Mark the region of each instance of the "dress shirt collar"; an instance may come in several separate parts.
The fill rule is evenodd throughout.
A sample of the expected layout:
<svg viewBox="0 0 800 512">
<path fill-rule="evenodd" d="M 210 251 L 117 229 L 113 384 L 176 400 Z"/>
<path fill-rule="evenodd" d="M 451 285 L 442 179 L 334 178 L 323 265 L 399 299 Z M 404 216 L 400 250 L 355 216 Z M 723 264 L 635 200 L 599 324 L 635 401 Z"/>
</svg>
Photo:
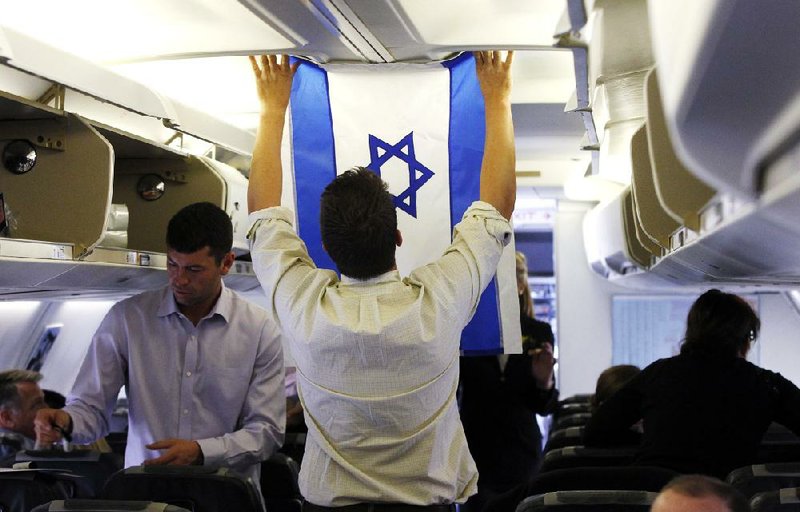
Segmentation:
<svg viewBox="0 0 800 512">
<path fill-rule="evenodd" d="M 367 279 L 358 279 L 347 276 L 343 274 L 341 276 L 341 282 L 343 285 L 358 286 L 363 286 L 386 283 L 386 282 L 401 281 L 400 275 L 398 270 L 390 270 L 389 272 Z"/>
<path fill-rule="evenodd" d="M 218 314 L 227 322 L 229 321 L 233 307 L 232 302 L 232 292 L 227 289 L 223 281 L 221 284 L 221 292 L 219 297 L 213 308 L 204 318 L 210 318 Z M 166 286 L 162 291 L 162 295 L 157 314 L 160 318 L 174 314 L 181 314 L 173 294 L 170 286 Z"/>
</svg>

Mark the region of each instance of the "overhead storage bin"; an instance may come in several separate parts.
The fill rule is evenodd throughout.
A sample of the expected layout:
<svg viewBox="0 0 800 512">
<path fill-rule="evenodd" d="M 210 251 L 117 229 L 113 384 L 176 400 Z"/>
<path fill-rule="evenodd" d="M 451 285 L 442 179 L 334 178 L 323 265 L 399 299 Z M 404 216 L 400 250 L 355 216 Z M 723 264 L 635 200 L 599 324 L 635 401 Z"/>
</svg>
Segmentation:
<svg viewBox="0 0 800 512">
<path fill-rule="evenodd" d="M 647 122 L 646 126 L 647 132 L 648 147 L 654 179 L 655 191 L 663 209 L 676 221 L 696 232 L 700 231 L 701 221 L 700 214 L 715 194 L 714 190 L 685 167 L 674 151 L 671 138 L 666 123 L 655 69 L 648 74 L 645 82 L 646 94 Z"/>
<path fill-rule="evenodd" d="M 643 124 L 634 135 L 631 142 L 632 179 L 631 184 L 634 201 L 636 205 L 635 211 L 637 219 L 647 237 L 663 249 L 662 254 L 670 249 L 670 238 L 681 225 L 662 206 L 657 193 L 648 145 L 647 128 Z"/>
<path fill-rule="evenodd" d="M 113 167 L 113 148 L 92 126 L 78 116 L 46 107 L 0 91 L 0 149 L 3 153 L 3 167 L 0 171 L 0 193 L 5 204 L 6 237 L 69 244 L 59 256 L 68 259 L 78 258 L 90 250 L 103 235 L 110 202 Z M 19 160 L 26 158 L 28 162 L 22 165 Z"/>
<path fill-rule="evenodd" d="M 800 123 L 800 38 L 796 32 L 800 15 L 800 2 L 792 1 L 761 2 L 744 0 L 671 1 L 651 0 L 648 5 L 655 53 L 667 122 L 676 148 L 682 159 L 694 173 L 719 190 L 746 198 L 755 198 L 763 185 L 762 170 L 770 165 L 786 145 L 796 141 Z"/>
<path fill-rule="evenodd" d="M 0 148 L 3 152 L 3 167 L 0 171 L 0 197 L 4 204 L 0 242 L 0 294 L 27 294 L 31 296 L 52 296 L 112 293 L 130 293 L 162 285 L 166 282 L 166 229 L 169 219 L 182 207 L 197 201 L 209 201 L 223 208 L 234 221 L 234 251 L 239 255 L 246 253 L 246 178 L 233 168 L 205 157 L 198 157 L 150 140 L 0 91 Z M 237 261 L 225 281 L 230 287 L 248 290 L 258 287 L 250 262 Z"/>
</svg>

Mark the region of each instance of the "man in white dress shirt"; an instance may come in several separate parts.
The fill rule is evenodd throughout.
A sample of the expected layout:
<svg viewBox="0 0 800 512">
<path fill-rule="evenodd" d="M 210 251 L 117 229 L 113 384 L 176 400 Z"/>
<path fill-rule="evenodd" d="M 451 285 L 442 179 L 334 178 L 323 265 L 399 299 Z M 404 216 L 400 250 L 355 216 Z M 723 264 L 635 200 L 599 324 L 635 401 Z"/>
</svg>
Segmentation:
<svg viewBox="0 0 800 512">
<path fill-rule="evenodd" d="M 322 242 L 343 277 L 330 270 L 317 269 L 292 225 L 293 213 L 280 205 L 282 175 L 280 147 L 295 65 L 274 56 L 251 58 L 261 104 L 260 124 L 253 156 L 248 194 L 252 225 L 249 233 L 253 263 L 276 320 L 288 342 L 297 366 L 298 391 L 305 411 L 308 434 L 300 477 L 305 512 L 358 511 L 449 510 L 476 492 L 477 472 L 465 440 L 456 402 L 461 331 L 472 316 L 482 291 L 493 278 L 502 251 L 513 235 L 509 223 L 515 200 L 515 161 L 510 103 L 511 52 L 505 59 L 497 52 L 476 53 L 476 69 L 486 105 L 486 138 L 480 184 L 480 201 L 473 203 L 454 230 L 453 242 L 442 257 L 401 279 L 395 264 L 395 250 L 402 242 L 391 197 L 378 175 L 366 169 L 351 170 L 334 179 L 322 193 L 320 219 Z"/>
</svg>

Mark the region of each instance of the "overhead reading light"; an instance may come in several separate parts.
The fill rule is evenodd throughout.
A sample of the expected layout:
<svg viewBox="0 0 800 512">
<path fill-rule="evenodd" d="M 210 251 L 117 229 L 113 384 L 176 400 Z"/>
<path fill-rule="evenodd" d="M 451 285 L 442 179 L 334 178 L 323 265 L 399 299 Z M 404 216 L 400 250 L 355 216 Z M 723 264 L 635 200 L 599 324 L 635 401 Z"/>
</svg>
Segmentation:
<svg viewBox="0 0 800 512">
<path fill-rule="evenodd" d="M 37 154 L 33 145 L 30 141 L 22 139 L 16 139 L 8 143 L 5 147 L 2 154 L 2 159 L 4 167 L 11 172 L 17 174 L 24 174 L 32 170 L 36 163 L 37 159 Z"/>
<path fill-rule="evenodd" d="M 163 195 L 165 191 L 165 182 L 158 174 L 146 174 L 140 178 L 137 184 L 137 194 L 143 199 L 147 201 L 154 201 L 160 199 Z"/>
</svg>

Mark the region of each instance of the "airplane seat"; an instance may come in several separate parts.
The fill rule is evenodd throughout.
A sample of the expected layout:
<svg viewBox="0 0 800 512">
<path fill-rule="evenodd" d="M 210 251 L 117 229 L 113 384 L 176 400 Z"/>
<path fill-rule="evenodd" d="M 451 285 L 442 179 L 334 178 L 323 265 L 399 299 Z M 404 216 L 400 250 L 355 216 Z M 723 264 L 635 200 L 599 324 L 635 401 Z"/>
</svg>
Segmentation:
<svg viewBox="0 0 800 512">
<path fill-rule="evenodd" d="M 753 498 L 756 494 L 765 492 L 776 491 L 783 488 L 796 487 L 800 486 L 800 462 L 764 464 L 747 466 L 735 469 L 727 476 L 726 481 L 749 499 Z"/>
<path fill-rule="evenodd" d="M 150 512 L 191 512 L 187 509 L 163 503 L 144 501 L 97 500 L 77 499 L 69 499 L 65 500 L 54 500 L 48 503 L 40 505 L 32 509 L 31 512 L 66 512 L 71 511 L 94 512 L 125 512 L 129 511 Z"/>
<path fill-rule="evenodd" d="M 75 480 L 73 476 L 56 471 L 10 469 L 0 472 L 0 510 L 4 512 L 28 512 L 34 507 L 55 500 L 70 498 L 75 495 Z"/>
<path fill-rule="evenodd" d="M 752 512 L 800 512 L 800 488 L 795 487 L 793 488 L 788 488 L 756 494 L 750 501 L 750 507 Z"/>
<path fill-rule="evenodd" d="M 553 429 L 561 429 L 569 427 L 581 426 L 585 426 L 591 417 L 591 413 L 587 412 L 580 412 L 562 416 L 554 419 L 553 425 Z"/>
<path fill-rule="evenodd" d="M 559 404 L 553 414 L 554 421 L 559 418 L 576 414 L 583 414 L 591 412 L 591 406 L 589 402 L 577 403 Z"/>
<path fill-rule="evenodd" d="M 526 485 L 490 499 L 486 504 L 483 512 L 508 512 L 513 510 L 527 497 L 560 491 L 598 491 L 621 490 L 658 492 L 671 480 L 680 474 L 670 469 L 646 466 L 636 467 L 612 467 L 580 467 L 555 470 L 539 474 Z"/>
<path fill-rule="evenodd" d="M 79 450 L 68 452 L 51 450 L 47 451 L 21 451 L 16 454 L 14 469 L 50 469 L 67 471 L 82 478 L 77 479 L 75 498 L 93 498 L 100 495 L 106 482 L 110 476 L 124 467 L 124 459 L 115 453 L 104 453 L 87 450 Z"/>
<path fill-rule="evenodd" d="M 592 394 L 576 394 L 569 397 L 563 399 L 558 402 L 558 406 L 561 407 L 572 404 L 587 404 L 591 401 Z"/>
<path fill-rule="evenodd" d="M 584 426 L 575 426 L 551 431 L 544 450 L 546 452 L 556 449 L 572 446 L 579 446 L 583 445 L 583 436 L 585 428 Z"/>
<path fill-rule="evenodd" d="M 186 508 L 194 512 L 263 512 L 264 508 L 260 494 L 253 482 L 226 468 L 215 469 L 201 466 L 135 466 L 124 469 L 113 474 L 106 484 L 102 497 L 106 499 L 121 500 L 140 500 L 161 502 Z"/>
<path fill-rule="evenodd" d="M 576 491 L 558 491 L 538 495 L 527 498 L 518 505 L 515 512 L 542 512 L 546 511 L 569 512 L 648 512 L 657 492 L 622 490 L 578 490 Z"/>
<path fill-rule="evenodd" d="M 299 465 L 290 456 L 277 452 L 261 464 L 261 490 L 267 510 L 271 512 L 301 512 L 303 499 L 298 486 Z"/>
<path fill-rule="evenodd" d="M 105 437 L 106 441 L 109 445 L 114 453 L 118 454 L 124 459 L 127 442 L 127 432 L 111 432 Z"/>
<path fill-rule="evenodd" d="M 625 466 L 632 463 L 638 447 L 589 448 L 582 446 L 573 446 L 551 450 L 544 455 L 540 471 L 541 473 L 558 469 L 565 469 L 581 467 L 614 466 Z"/>
</svg>

